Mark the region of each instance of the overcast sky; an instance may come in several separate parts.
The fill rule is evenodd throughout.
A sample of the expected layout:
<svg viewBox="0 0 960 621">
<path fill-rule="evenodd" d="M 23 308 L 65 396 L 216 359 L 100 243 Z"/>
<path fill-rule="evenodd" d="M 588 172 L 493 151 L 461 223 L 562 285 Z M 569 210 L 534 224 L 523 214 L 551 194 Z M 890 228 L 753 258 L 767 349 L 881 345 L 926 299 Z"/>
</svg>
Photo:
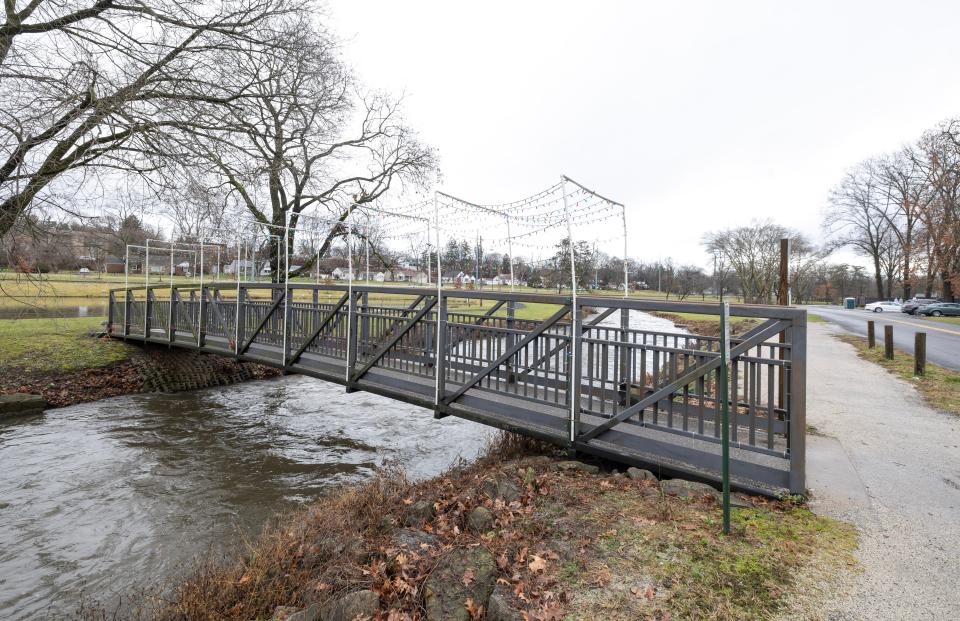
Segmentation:
<svg viewBox="0 0 960 621">
<path fill-rule="evenodd" d="M 866 157 L 898 148 L 948 116 L 960 114 L 960 36 L 960 2 L 682 2 L 488 2 L 330 0 L 329 24 L 345 42 L 344 54 L 366 85 L 406 94 L 405 115 L 425 140 L 440 150 L 444 190 L 470 200 L 491 203 L 524 197 L 555 182 L 561 172 L 628 206 L 632 257 L 645 260 L 670 257 L 681 262 L 708 263 L 699 242 L 703 232 L 768 217 L 820 240 L 820 220 L 827 193 L 849 166 Z"/>
</svg>

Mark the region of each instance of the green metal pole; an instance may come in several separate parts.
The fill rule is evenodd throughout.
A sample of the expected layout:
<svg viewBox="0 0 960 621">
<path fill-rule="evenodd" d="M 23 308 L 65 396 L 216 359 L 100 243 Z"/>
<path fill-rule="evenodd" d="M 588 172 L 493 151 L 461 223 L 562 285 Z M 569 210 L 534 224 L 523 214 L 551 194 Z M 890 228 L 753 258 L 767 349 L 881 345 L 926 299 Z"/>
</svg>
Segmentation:
<svg viewBox="0 0 960 621">
<path fill-rule="evenodd" d="M 722 481 L 723 533 L 729 535 L 730 527 L 730 506 L 729 437 L 729 405 L 728 366 L 730 361 L 729 324 L 729 302 L 722 302 L 720 309 L 720 351 L 721 359 L 719 389 L 719 395 L 721 410 Z"/>
</svg>

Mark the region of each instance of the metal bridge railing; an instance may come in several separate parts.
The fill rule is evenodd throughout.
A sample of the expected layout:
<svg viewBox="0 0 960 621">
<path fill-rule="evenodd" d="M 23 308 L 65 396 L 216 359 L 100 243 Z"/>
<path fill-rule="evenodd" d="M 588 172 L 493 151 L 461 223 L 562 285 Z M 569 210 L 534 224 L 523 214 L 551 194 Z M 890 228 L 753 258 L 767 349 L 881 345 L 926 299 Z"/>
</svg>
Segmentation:
<svg viewBox="0 0 960 621">
<path fill-rule="evenodd" d="M 256 361 L 346 384 L 351 389 L 370 390 L 432 408 L 438 416 L 453 414 L 543 437 L 585 452 L 640 462 L 656 459 L 663 467 L 690 470 L 711 479 L 719 469 L 720 415 L 718 337 L 640 328 L 631 313 L 657 311 L 718 315 L 720 305 L 578 296 L 576 302 L 565 296 L 470 291 L 396 287 L 245 283 L 221 283 L 202 287 L 162 286 L 111 291 L 109 321 L 112 336 L 190 347 Z M 806 313 L 799 309 L 769 306 L 732 306 L 731 315 L 757 319 L 759 323 L 732 341 L 729 387 L 734 476 L 751 484 L 804 492 L 805 377 Z M 535 320 L 516 316 L 532 303 L 547 309 L 547 319 Z M 477 301 L 488 306 L 476 311 Z"/>
</svg>

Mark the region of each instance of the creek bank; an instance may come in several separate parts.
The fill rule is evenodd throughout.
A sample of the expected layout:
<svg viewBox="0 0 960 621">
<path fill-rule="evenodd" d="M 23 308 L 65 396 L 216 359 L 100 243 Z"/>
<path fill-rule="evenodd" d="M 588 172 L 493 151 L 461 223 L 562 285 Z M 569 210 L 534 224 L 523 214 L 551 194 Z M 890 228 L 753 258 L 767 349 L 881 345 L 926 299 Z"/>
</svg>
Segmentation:
<svg viewBox="0 0 960 621">
<path fill-rule="evenodd" d="M 124 395 L 154 392 L 173 392 L 226 385 L 249 380 L 280 376 L 280 371 L 255 363 L 238 361 L 220 356 L 148 344 L 143 346 L 124 344 L 126 351 L 122 360 L 102 365 L 58 370 L 5 369 L 0 379 L 0 395 L 30 394 L 45 401 L 49 407 L 60 407 Z"/>
<path fill-rule="evenodd" d="M 716 319 L 696 318 L 686 317 L 681 314 L 657 311 L 650 311 L 650 314 L 672 322 L 679 328 L 685 329 L 691 333 L 711 337 L 719 337 L 720 331 L 718 315 Z M 730 324 L 731 336 L 737 336 L 746 332 L 757 324 L 757 320 L 751 319 L 745 319 L 731 318 Z"/>
<path fill-rule="evenodd" d="M 362 486 L 343 488 L 300 513 L 284 516 L 233 563 L 204 565 L 177 586 L 156 619 L 216 618 L 242 620 L 291 618 L 328 621 L 344 619 L 338 610 L 348 610 L 356 618 L 450 620 L 666 619 L 671 618 L 770 619 L 796 591 L 795 570 L 827 571 L 850 562 L 856 534 L 845 524 L 813 514 L 790 502 L 740 495 L 742 507 L 734 510 L 732 535 L 721 535 L 721 511 L 712 487 L 676 480 L 661 482 L 648 471 L 633 469 L 626 475 L 592 464 L 539 455 L 500 460 L 489 457 L 426 481 L 411 483 L 398 472 L 386 472 Z"/>
</svg>

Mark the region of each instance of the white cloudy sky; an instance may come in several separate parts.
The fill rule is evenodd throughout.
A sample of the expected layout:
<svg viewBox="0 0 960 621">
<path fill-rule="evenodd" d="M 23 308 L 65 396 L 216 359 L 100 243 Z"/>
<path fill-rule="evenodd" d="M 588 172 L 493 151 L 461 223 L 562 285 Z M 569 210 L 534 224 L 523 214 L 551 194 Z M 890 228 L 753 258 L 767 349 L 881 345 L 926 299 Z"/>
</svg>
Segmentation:
<svg viewBox="0 0 960 621">
<path fill-rule="evenodd" d="M 948 116 L 960 114 L 959 2 L 662 2 L 488 2 L 330 0 L 328 22 L 345 41 L 345 55 L 367 85 L 406 93 L 406 116 L 442 157 L 443 189 L 478 202 L 499 202 L 528 195 L 555 182 L 562 172 L 628 205 L 632 257 L 647 260 L 670 256 L 682 262 L 706 263 L 699 241 L 703 232 L 768 216 L 817 238 L 826 194 L 848 166 L 863 158 L 899 147 Z"/>
</svg>

